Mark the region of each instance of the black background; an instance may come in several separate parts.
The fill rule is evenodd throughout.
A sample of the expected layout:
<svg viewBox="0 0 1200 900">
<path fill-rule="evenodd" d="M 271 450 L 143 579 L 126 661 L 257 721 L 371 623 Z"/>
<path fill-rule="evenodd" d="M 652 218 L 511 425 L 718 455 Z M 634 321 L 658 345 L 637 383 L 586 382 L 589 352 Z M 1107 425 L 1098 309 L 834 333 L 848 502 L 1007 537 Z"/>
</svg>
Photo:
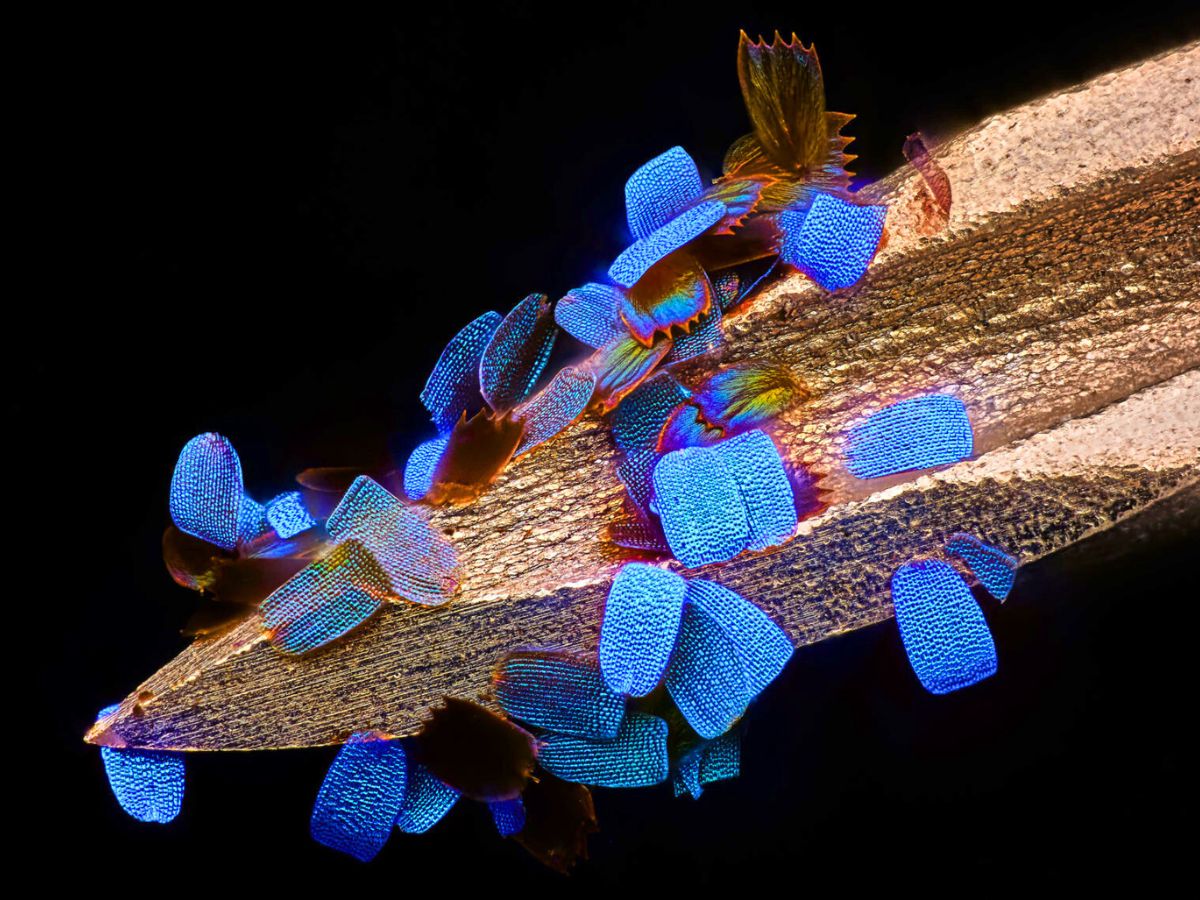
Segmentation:
<svg viewBox="0 0 1200 900">
<path fill-rule="evenodd" d="M 48 175 L 32 180 L 52 260 L 41 275 L 55 288 L 25 307 L 8 341 L 10 417 L 36 437 L 37 460 L 10 442 L 20 515 L 8 547 L 38 576 L 10 603 L 33 609 L 34 707 L 47 725 L 16 723 L 13 738 L 47 762 L 25 838 L 61 859 L 45 876 L 143 879 L 146 887 L 239 885 L 300 875 L 310 885 L 403 884 L 433 873 L 451 890 L 492 882 L 535 889 L 567 884 L 494 835 L 485 810 L 465 803 L 427 837 L 396 837 L 368 868 L 310 842 L 307 817 L 331 751 L 191 755 L 184 814 L 165 830 L 124 818 L 107 790 L 97 752 L 78 741 L 98 708 L 121 697 L 179 650 L 191 596 L 171 583 L 158 557 L 171 467 L 189 436 L 212 429 L 233 438 L 255 496 L 272 496 L 303 466 L 373 461 L 406 451 L 428 431 L 416 394 L 444 342 L 469 318 L 538 290 L 556 296 L 598 273 L 624 245 L 622 182 L 637 164 L 679 143 L 712 175 L 727 144 L 747 130 L 734 68 L 737 29 L 797 31 L 820 50 L 830 108 L 855 112 L 859 175 L 878 178 L 900 164 L 903 136 L 917 128 L 941 138 L 1005 108 L 1197 37 L 1200 21 L 1182 5 L 1133 4 L 1118 17 L 1056 5 L 971 5 L 957 17 L 925 4 L 868 9 L 736 3 L 737 12 L 638 4 L 539 8 L 516 2 L 484 11 L 441 1 L 388 19 L 336 15 L 98 14 L 49 27 L 28 77 L 40 91 L 28 137 Z M 680 888 L 783 872 L 785 890 L 873 885 L 915 889 L 1170 872 L 1182 864 L 1186 842 L 1174 819 L 1181 810 L 1191 630 L 1149 627 L 1131 608 L 1195 598 L 1195 587 L 1174 564 L 1185 534 L 1107 564 L 1084 556 L 1028 573 L 1004 610 L 988 608 L 1002 658 L 999 676 L 960 695 L 932 699 L 915 684 L 892 624 L 804 650 L 753 711 L 741 780 L 713 787 L 700 802 L 671 799 L 669 789 L 597 792 L 602 831 L 573 884 L 665 879 Z M 9 711 L 29 699 L 24 678 Z"/>
</svg>

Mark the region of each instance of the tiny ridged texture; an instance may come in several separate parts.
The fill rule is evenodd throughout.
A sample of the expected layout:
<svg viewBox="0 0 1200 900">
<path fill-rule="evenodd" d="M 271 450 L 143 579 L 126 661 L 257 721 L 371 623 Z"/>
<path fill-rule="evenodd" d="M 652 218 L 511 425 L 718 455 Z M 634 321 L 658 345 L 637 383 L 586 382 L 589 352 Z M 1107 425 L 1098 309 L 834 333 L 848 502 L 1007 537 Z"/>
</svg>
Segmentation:
<svg viewBox="0 0 1200 900">
<path fill-rule="evenodd" d="M 252 542 L 267 532 L 271 526 L 267 519 L 267 508 L 243 493 L 239 507 L 238 518 L 238 540 L 243 543 Z"/>
<path fill-rule="evenodd" d="M 992 596 L 1001 601 L 1005 600 L 1013 587 L 1018 561 L 1015 557 L 992 545 L 985 543 L 973 535 L 960 533 L 951 536 L 946 542 L 946 552 L 962 560 L 969 568 L 983 586 Z"/>
<path fill-rule="evenodd" d="M 433 423 L 440 434 L 448 434 L 464 413 L 469 415 L 481 406 L 479 369 L 484 350 L 503 320 L 499 312 L 489 311 L 472 321 L 451 339 L 439 358 L 420 395 L 420 399 L 430 413 Z"/>
<path fill-rule="evenodd" d="M 528 397 L 546 365 L 554 346 L 557 330 L 551 308 L 544 294 L 530 294 L 508 314 L 492 336 L 484 351 L 480 364 L 480 384 L 483 396 L 495 412 L 506 412 L 522 402 Z"/>
<path fill-rule="evenodd" d="M 817 194 L 808 211 L 792 210 L 782 212 L 777 219 L 782 236 L 780 258 L 786 263 L 802 271 L 825 289 L 835 290 L 853 285 L 864 275 L 879 244 L 887 211 L 884 205 L 859 206 L 828 194 Z"/>
<path fill-rule="evenodd" d="M 518 834 L 525 828 L 526 812 L 522 798 L 518 797 L 508 800 L 492 802 L 488 804 L 497 831 L 503 838 Z"/>
<path fill-rule="evenodd" d="M 297 490 L 278 495 L 267 504 L 265 514 L 266 520 L 280 538 L 289 539 L 315 526 L 316 522 L 309 513 L 303 502 L 302 495 Z"/>
<path fill-rule="evenodd" d="M 639 240 L 647 237 L 693 204 L 703 192 L 703 185 L 695 163 L 682 147 L 676 146 L 652 159 L 637 169 L 625 183 L 625 196 L 628 224 L 633 239 Z"/>
<path fill-rule="evenodd" d="M 516 417 L 524 426 L 522 440 L 513 456 L 520 456 L 563 431 L 585 412 L 595 390 L 595 376 L 592 372 L 566 367 L 559 371 L 548 384 L 521 407 Z"/>
<path fill-rule="evenodd" d="M 712 619 L 697 606 L 690 604 L 685 608 L 678 641 L 667 672 L 666 686 L 676 706 L 696 733 L 705 738 L 713 738 L 725 733 L 744 712 L 751 698 L 741 659 L 732 640 Z"/>
<path fill-rule="evenodd" d="M 349 540 L 334 546 L 325 557 L 309 565 L 283 584 L 264 600 L 260 606 L 263 627 L 272 645 L 288 654 L 303 654 L 341 637 L 375 613 L 379 608 L 388 579 L 370 552 L 359 541 Z"/>
<path fill-rule="evenodd" d="M 675 337 L 671 349 L 664 360 L 664 366 L 686 361 L 712 351 L 723 343 L 723 333 L 721 327 L 722 311 L 715 303 L 708 313 L 702 315 L 689 332 Z"/>
<path fill-rule="evenodd" d="M 421 443 L 411 453 L 404 468 L 403 483 L 405 493 L 412 500 L 422 500 L 431 488 L 436 470 L 449 441 L 448 437 L 437 437 Z"/>
<path fill-rule="evenodd" d="M 189 440 L 180 453 L 172 477 L 169 494 L 170 515 L 174 523 L 181 531 L 227 550 L 233 550 L 238 544 L 241 505 L 243 497 L 243 476 L 239 457 L 228 439 L 216 433 L 204 433 Z"/>
<path fill-rule="evenodd" d="M 775 444 L 769 436 L 760 430 L 752 430 L 713 445 L 710 452 L 719 456 L 741 491 L 746 510 L 749 528 L 747 549 L 762 550 L 788 540 L 794 534 L 798 520 L 790 479 Z"/>
<path fill-rule="evenodd" d="M 789 636 L 756 605 L 735 592 L 717 583 L 702 579 L 690 579 L 687 583 L 687 603 L 704 611 L 725 633 L 732 641 L 741 660 L 751 695 L 756 695 L 766 688 L 782 671 L 795 650 Z"/>
<path fill-rule="evenodd" d="M 628 713 L 617 735 L 613 740 L 599 741 L 562 734 L 548 734 L 543 740 L 538 760 L 546 770 L 566 781 L 604 787 L 642 787 L 661 783 L 670 775 L 667 743 L 668 725 L 663 719 L 641 713 Z"/>
<path fill-rule="evenodd" d="M 339 541 L 353 538 L 368 548 L 387 577 L 381 588 L 384 594 L 428 606 L 440 605 L 450 600 L 457 589 L 457 558 L 452 545 L 433 528 L 424 508 L 407 506 L 368 476 L 359 476 L 327 520 L 326 528 L 332 538 Z"/>
<path fill-rule="evenodd" d="M 907 399 L 890 405 L 874 413 L 849 430 L 844 452 L 848 471 L 857 478 L 866 479 L 954 463 L 969 457 L 973 451 L 973 431 L 963 402 L 954 396 L 934 394 Z"/>
<path fill-rule="evenodd" d="M 619 479 L 625 487 L 629 498 L 643 513 L 649 509 L 652 486 L 652 476 L 655 466 L 662 455 L 652 449 L 636 449 L 627 452 L 617 464 L 616 471 Z"/>
<path fill-rule="evenodd" d="M 634 450 L 656 448 L 660 432 L 674 410 L 688 399 L 689 393 L 669 373 L 658 373 L 649 379 L 626 397 L 613 414 L 611 428 L 615 443 L 622 452 L 628 453 Z"/>
<path fill-rule="evenodd" d="M 677 763 L 673 781 L 675 797 L 688 793 L 696 800 L 702 795 L 704 786 L 716 782 L 736 778 L 740 773 L 740 758 L 741 740 L 740 729 L 733 729 L 717 738 L 703 742 L 684 755 Z"/>
<path fill-rule="evenodd" d="M 602 624 L 599 651 L 600 668 L 605 682 L 613 693 L 644 696 L 655 688 L 664 674 L 678 634 L 686 592 L 686 582 L 678 574 L 644 563 L 631 563 L 624 566 L 614 578 L 606 603 Z"/>
<path fill-rule="evenodd" d="M 101 746 L 101 755 L 108 782 L 119 804 L 126 813 L 141 822 L 165 824 L 173 820 L 180 811 L 185 790 L 185 766 L 181 756 L 170 752 Z M 110 707 L 100 713 L 100 718 L 117 708 Z"/>
<path fill-rule="evenodd" d="M 670 452 L 657 462 L 653 474 L 653 507 L 660 517 L 664 533 L 673 555 L 688 568 L 729 560 L 746 548 L 751 531 L 741 490 L 720 456 L 705 448 L 693 447 Z"/>
<path fill-rule="evenodd" d="M 418 834 L 426 832 L 440 821 L 458 801 L 460 793 L 430 773 L 423 765 L 409 761 L 404 800 L 395 822 L 397 828 L 405 833 Z"/>
<path fill-rule="evenodd" d="M 646 237 L 636 241 L 620 254 L 610 267 L 608 274 L 611 280 L 626 288 L 632 287 L 657 262 L 702 234 L 722 219 L 726 210 L 725 204 L 715 200 L 709 200 L 692 207 Z"/>
<path fill-rule="evenodd" d="M 718 304 L 722 311 L 727 311 L 736 304 L 740 294 L 741 279 L 736 272 L 727 270 L 712 277 L 712 281 Z"/>
<path fill-rule="evenodd" d="M 555 322 L 566 332 L 584 344 L 599 349 L 626 332 L 619 318 L 618 310 L 624 298 L 624 291 L 612 285 L 591 282 L 571 290 L 558 301 L 555 308 Z"/>
<path fill-rule="evenodd" d="M 904 564 L 893 574 L 891 592 L 895 615 L 906 652 L 913 669 L 922 685 L 932 694 L 943 694 L 969 686 L 994 674 L 997 668 L 997 655 L 990 631 L 982 613 L 964 580 L 948 563 L 932 560 L 921 560 Z"/>
<path fill-rule="evenodd" d="M 625 699 L 609 689 L 596 664 L 565 655 L 531 651 L 511 653 L 499 664 L 493 682 L 494 694 L 500 705 L 510 717 L 547 730 L 598 739 L 615 737 L 625 713 Z"/>
<path fill-rule="evenodd" d="M 350 855 L 364 862 L 371 860 L 384 846 L 404 802 L 407 773 L 406 754 L 399 741 L 381 739 L 375 732 L 359 732 L 351 736 L 339 751 L 322 784 L 313 809 L 310 825 L 311 836 L 321 844 Z"/>
</svg>

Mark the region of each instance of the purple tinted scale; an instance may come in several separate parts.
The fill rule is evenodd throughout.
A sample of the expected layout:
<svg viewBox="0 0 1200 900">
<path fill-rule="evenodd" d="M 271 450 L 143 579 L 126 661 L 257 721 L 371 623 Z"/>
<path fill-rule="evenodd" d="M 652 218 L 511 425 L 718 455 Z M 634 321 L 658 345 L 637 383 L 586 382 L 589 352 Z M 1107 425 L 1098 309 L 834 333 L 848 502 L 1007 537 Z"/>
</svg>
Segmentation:
<svg viewBox="0 0 1200 900">
<path fill-rule="evenodd" d="M 267 504 L 265 516 L 268 523 L 281 538 L 287 539 L 295 536 L 315 526 L 316 522 L 309 513 L 303 502 L 300 492 L 294 491 L 280 494 Z"/>
<path fill-rule="evenodd" d="M 530 294 L 513 308 L 492 336 L 485 349 L 479 365 L 480 388 L 487 403 L 495 412 L 505 412 L 524 401 L 532 391 L 551 355 L 557 334 L 557 328 L 544 294 Z"/>
<path fill-rule="evenodd" d="M 860 206 L 830 195 L 818 194 L 807 211 L 787 210 L 779 215 L 778 222 L 782 237 L 780 257 L 784 262 L 802 271 L 824 288 L 834 290 L 851 286 L 864 275 L 881 239 L 887 207 L 882 205 Z"/>
<path fill-rule="evenodd" d="M 400 742 L 380 739 L 371 732 L 360 732 L 351 736 L 339 751 L 322 784 L 313 809 L 310 825 L 312 837 L 322 844 L 366 862 L 374 858 L 386 842 L 404 802 L 407 776 L 407 763 L 404 749 Z"/>
<path fill-rule="evenodd" d="M 237 546 L 240 530 L 243 495 L 243 477 L 239 458 L 231 443 L 217 433 L 204 433 L 189 440 L 180 453 L 172 477 L 169 494 L 169 504 L 172 521 L 182 532 L 231 551 Z"/>
<path fill-rule="evenodd" d="M 665 536 L 674 556 L 688 568 L 729 560 L 746 548 L 750 535 L 750 528 L 741 491 L 737 482 L 720 457 L 708 448 L 691 447 L 667 453 L 656 465 L 653 474 L 653 504 L 659 514 Z"/>
<path fill-rule="evenodd" d="M 719 626 L 698 606 L 689 604 L 684 612 L 677 645 L 667 671 L 666 686 L 676 706 L 696 733 L 705 738 L 713 738 L 725 733 L 744 712 L 752 696 L 743 673 L 742 661 L 733 642 Z"/>
<path fill-rule="evenodd" d="M 566 781 L 604 787 L 643 787 L 660 783 L 669 777 L 670 771 L 667 743 L 668 725 L 663 719 L 641 713 L 628 713 L 615 739 L 600 741 L 553 733 L 543 737 L 539 761 L 546 770 Z"/>
<path fill-rule="evenodd" d="M 741 491 L 745 505 L 749 528 L 747 549 L 762 550 L 787 540 L 794 534 L 798 521 L 791 482 L 775 444 L 768 435 L 759 430 L 752 430 L 713 445 L 711 452 L 719 456 Z"/>
<path fill-rule="evenodd" d="M 682 147 L 676 146 L 654 158 L 635 171 L 625 184 L 625 195 L 628 225 L 634 240 L 644 239 L 688 208 L 703 192 L 704 188 L 695 163 Z"/>
<path fill-rule="evenodd" d="M 779 675 L 792 655 L 794 648 L 788 635 L 754 604 L 728 588 L 705 579 L 689 579 L 687 587 L 688 604 L 702 610 L 719 626 L 733 644 L 741 660 L 751 695 L 757 695 Z"/>
<path fill-rule="evenodd" d="M 609 535 L 614 544 L 622 547 L 654 553 L 669 554 L 669 548 L 659 525 L 645 513 L 635 508 L 630 518 L 610 525 Z"/>
<path fill-rule="evenodd" d="M 969 686 L 994 674 L 997 669 L 997 656 L 991 633 L 979 607 L 962 577 L 947 563 L 928 559 L 904 564 L 893 574 L 891 592 L 897 622 L 908 658 L 921 684 L 932 694 L 943 694 Z"/>
<path fill-rule="evenodd" d="M 608 271 L 609 278 L 618 284 L 627 288 L 631 287 L 657 262 L 702 234 L 718 222 L 724 216 L 726 207 L 719 201 L 712 200 L 701 203 L 687 210 L 651 234 L 636 241 L 620 254 Z"/>
<path fill-rule="evenodd" d="M 555 308 L 555 320 L 562 329 L 584 344 L 598 349 L 624 334 L 626 330 L 620 321 L 618 311 L 624 296 L 622 289 L 611 285 L 596 283 L 588 283 L 570 291 L 559 300 Z"/>
<path fill-rule="evenodd" d="M 592 372 L 582 371 L 568 367 L 559 371 L 547 386 L 537 393 L 521 409 L 518 417 L 525 424 L 521 442 L 514 455 L 519 456 L 557 435 L 575 421 L 587 408 L 595 389 L 595 376 Z"/>
<path fill-rule="evenodd" d="M 182 757 L 178 754 L 160 751 L 120 748 L 101 746 L 101 756 L 109 784 L 119 804 L 128 815 L 142 822 L 164 824 L 173 820 L 180 811 L 185 790 L 185 769 Z M 100 718 L 117 707 L 110 707 L 100 713 Z"/>
<path fill-rule="evenodd" d="M 960 559 L 965 563 L 983 586 L 992 596 L 1001 601 L 1005 600 L 1013 587 L 1018 561 L 1015 557 L 969 534 L 955 534 L 950 537 L 945 545 L 947 553 Z"/>
<path fill-rule="evenodd" d="M 411 500 L 418 501 L 424 498 L 431 488 L 437 467 L 449 441 L 448 437 L 439 437 L 422 442 L 411 453 L 405 465 L 403 476 L 403 484 L 405 493 Z"/>
<path fill-rule="evenodd" d="M 395 826 L 404 833 L 417 834 L 426 832 L 440 821 L 456 803 L 460 796 L 459 792 L 431 774 L 425 767 L 409 761 L 403 805 L 396 818 Z"/>
<path fill-rule="evenodd" d="M 609 689 L 617 694 L 644 696 L 654 689 L 661 680 L 676 641 L 686 593 L 686 583 L 682 577 L 670 571 L 643 563 L 631 563 L 624 566 L 614 578 L 605 606 L 599 648 L 599 657 L 602 675 Z"/>
<path fill-rule="evenodd" d="M 494 685 L 495 698 L 509 716 L 547 730 L 596 739 L 611 738 L 616 735 L 625 713 L 625 699 L 609 689 L 597 667 L 570 658 L 558 658 L 542 654 L 514 654 L 502 661 Z"/>
<path fill-rule="evenodd" d="M 492 802 L 488 804 L 497 831 L 503 837 L 508 837 L 519 833 L 525 828 L 526 812 L 523 802 L 520 796 L 509 800 Z"/>
<path fill-rule="evenodd" d="M 420 395 L 420 399 L 430 413 L 433 423 L 440 434 L 448 434 L 464 413 L 469 415 L 482 406 L 479 379 L 479 368 L 484 350 L 503 320 L 499 313 L 490 311 L 472 321 L 451 339 L 439 358 Z"/>
<path fill-rule="evenodd" d="M 852 428 L 847 435 L 845 453 L 847 469 L 857 478 L 866 479 L 954 463 L 971 456 L 973 449 L 973 431 L 962 401 L 950 395 L 931 395 L 907 399 L 883 408 Z"/>
</svg>

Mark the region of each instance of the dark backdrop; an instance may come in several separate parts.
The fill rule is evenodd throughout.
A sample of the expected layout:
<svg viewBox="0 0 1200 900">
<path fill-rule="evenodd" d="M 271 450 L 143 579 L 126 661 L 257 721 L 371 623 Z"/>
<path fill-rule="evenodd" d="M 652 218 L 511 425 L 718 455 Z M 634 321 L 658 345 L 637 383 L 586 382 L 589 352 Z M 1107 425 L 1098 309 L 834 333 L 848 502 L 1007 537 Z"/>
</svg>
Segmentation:
<svg viewBox="0 0 1200 900">
<path fill-rule="evenodd" d="M 12 468 L 23 507 L 39 518 L 32 582 L 11 604 L 36 607 L 34 709 L 49 722 L 17 730 L 48 762 L 25 836 L 62 860 L 45 874 L 143 879 L 146 887 L 225 885 L 291 872 L 307 879 L 403 885 L 419 873 L 437 873 L 452 890 L 489 878 L 514 887 L 563 884 L 493 832 L 485 810 L 466 804 L 427 837 L 397 838 L 365 869 L 310 842 L 306 819 L 331 751 L 190 756 L 185 811 L 170 828 L 145 827 L 122 816 L 107 790 L 97 753 L 78 740 L 98 708 L 119 698 L 178 650 L 191 596 L 171 583 L 158 557 L 169 477 L 177 451 L 191 434 L 216 429 L 235 440 L 254 494 L 269 497 L 306 465 L 371 461 L 408 449 L 428 430 L 416 394 L 444 342 L 469 318 L 538 290 L 556 296 L 605 267 L 623 243 L 622 183 L 633 168 L 669 146 L 682 143 L 711 175 L 728 143 L 747 130 L 734 68 L 737 31 L 795 30 L 819 47 L 831 108 L 855 112 L 859 174 L 877 178 L 900 164 L 902 138 L 917 127 L 942 138 L 990 114 L 1200 35 L 1196 15 L 1160 4 L 1132 4 L 1119 17 L 1055 5 L 972 4 L 954 17 L 920 3 L 890 9 L 738 3 L 739 12 L 669 11 L 652 4 L 558 5 L 549 12 L 516 2 L 481 12 L 443 0 L 389 19 L 335 15 L 108 14 L 60 21 L 46 32 L 34 76 L 46 90 L 32 135 L 50 172 L 41 201 L 61 293 L 34 305 L 32 322 L 9 335 L 9 360 L 22 368 L 8 411 L 35 436 L 39 457 Z M 1130 608 L 1196 596 L 1171 563 L 1190 534 L 1147 545 L 1113 564 L 1083 557 L 1043 568 L 992 621 L 1002 658 L 999 676 L 963 694 L 935 700 L 917 687 L 891 624 L 804 650 L 752 714 L 743 777 L 693 803 L 661 790 L 597 792 L 602 829 L 575 883 L 668 877 L 679 887 L 784 870 L 798 893 L 812 886 L 976 884 L 1160 871 L 1178 864 L 1184 838 L 1173 825 L 1184 768 L 1181 713 L 1194 705 L 1186 681 L 1189 631 L 1132 624 Z"/>
</svg>

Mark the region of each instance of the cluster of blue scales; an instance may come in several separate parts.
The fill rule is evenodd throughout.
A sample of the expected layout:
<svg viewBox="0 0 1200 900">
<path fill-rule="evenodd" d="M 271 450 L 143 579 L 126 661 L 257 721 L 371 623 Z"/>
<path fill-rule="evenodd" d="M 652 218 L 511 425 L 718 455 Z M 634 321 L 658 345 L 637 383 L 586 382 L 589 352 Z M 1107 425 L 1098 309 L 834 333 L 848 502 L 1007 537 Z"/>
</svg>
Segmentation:
<svg viewBox="0 0 1200 900">
<path fill-rule="evenodd" d="M 506 317 L 487 312 L 454 336 L 421 394 L 439 434 L 414 450 L 403 472 L 404 501 L 367 477 L 359 478 L 323 523 L 312 517 L 296 491 L 259 504 L 245 493 L 239 459 L 225 437 L 198 435 L 182 451 L 170 488 L 170 513 L 177 528 L 226 551 L 265 553 L 310 529 L 323 529 L 331 548 L 262 602 L 263 629 L 281 652 L 302 654 L 345 634 L 386 602 L 443 603 L 454 590 L 455 555 L 415 503 L 427 494 L 454 427 L 475 407 L 524 421 L 518 456 L 562 430 L 588 406 L 597 382 L 586 370 L 564 369 L 539 393 L 532 392 L 551 353 L 557 325 L 595 349 L 624 337 L 629 290 L 650 267 L 710 228 L 728 212 L 724 202 L 705 199 L 695 163 L 677 147 L 638 169 L 625 188 L 632 243 L 608 269 L 612 284 L 589 283 L 562 298 L 548 327 L 546 298 L 531 294 Z M 741 751 L 737 725 L 752 701 L 780 674 L 794 649 L 786 633 L 750 600 L 714 580 L 684 577 L 664 564 L 629 563 L 612 579 L 595 660 L 544 652 L 513 652 L 497 668 L 493 694 L 500 709 L 536 734 L 538 765 L 564 781 L 603 787 L 644 787 L 672 780 L 676 794 L 699 797 L 706 785 L 738 775 Z M 791 477 L 770 434 L 757 428 L 708 445 L 661 451 L 655 439 L 683 396 L 672 378 L 648 380 L 616 409 L 612 432 L 623 457 L 617 471 L 636 506 L 657 516 L 670 554 L 688 569 L 778 545 L 794 536 L 798 522 Z M 393 830 L 424 833 L 450 811 L 461 795 L 412 758 L 403 740 L 369 730 L 349 737 L 334 759 L 314 804 L 310 830 L 317 841 L 365 861 L 376 856 Z M 996 672 L 996 651 L 986 621 L 962 574 L 944 559 L 916 559 L 897 568 L 890 587 L 900 634 L 919 683 L 935 695 L 966 687 Z M 973 454 L 973 432 L 962 402 L 950 395 L 916 396 L 880 409 L 850 429 L 842 442 L 846 470 L 862 480 L 953 463 Z M 779 215 L 780 258 L 830 290 L 850 286 L 863 275 L 881 237 L 884 211 L 819 192 L 807 207 Z M 185 771 L 179 753 L 105 746 L 102 759 L 117 800 L 130 815 L 147 822 L 168 822 L 181 810 Z M 1017 560 L 972 535 L 955 534 L 942 550 L 970 570 L 989 593 L 1003 601 L 1012 586 Z M 709 349 L 721 341 L 720 315 L 738 299 L 737 279 L 717 278 L 717 302 L 688 336 L 677 336 L 668 364 Z M 661 686 L 698 740 L 671 760 L 666 719 L 630 706 Z M 488 804 L 499 834 L 518 835 L 526 823 L 520 796 Z"/>
</svg>

